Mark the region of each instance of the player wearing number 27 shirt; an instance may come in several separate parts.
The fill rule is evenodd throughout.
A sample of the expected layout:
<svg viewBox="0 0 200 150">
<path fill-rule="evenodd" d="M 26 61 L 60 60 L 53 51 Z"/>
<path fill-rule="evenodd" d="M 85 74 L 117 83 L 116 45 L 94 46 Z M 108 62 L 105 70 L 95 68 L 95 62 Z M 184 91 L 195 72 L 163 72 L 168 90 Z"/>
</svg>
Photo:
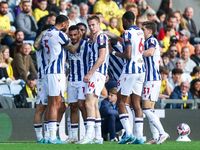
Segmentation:
<svg viewBox="0 0 200 150">
<path fill-rule="evenodd" d="M 112 54 L 125 59 L 125 62 L 122 73 L 119 79 L 118 84 L 118 102 L 117 102 L 120 120 L 123 126 L 126 131 L 126 136 L 118 143 L 121 144 L 125 144 L 132 141 L 132 144 L 140 144 L 144 143 L 143 136 L 143 115 L 142 110 L 140 106 L 140 99 L 142 91 L 143 84 L 145 77 L 145 68 L 142 55 L 144 42 L 144 34 L 142 30 L 136 26 L 134 24 L 135 17 L 133 13 L 129 11 L 128 11 L 123 15 L 122 20 L 124 29 L 126 30 L 123 35 L 123 43 L 124 53 L 121 53 L 113 51 Z M 126 100 L 130 95 L 131 99 L 135 113 L 135 125 L 137 133 L 137 139 L 134 141 L 135 138 L 132 132 L 132 130 L 129 121 L 129 116 L 125 106 L 125 105 Z"/>
</svg>

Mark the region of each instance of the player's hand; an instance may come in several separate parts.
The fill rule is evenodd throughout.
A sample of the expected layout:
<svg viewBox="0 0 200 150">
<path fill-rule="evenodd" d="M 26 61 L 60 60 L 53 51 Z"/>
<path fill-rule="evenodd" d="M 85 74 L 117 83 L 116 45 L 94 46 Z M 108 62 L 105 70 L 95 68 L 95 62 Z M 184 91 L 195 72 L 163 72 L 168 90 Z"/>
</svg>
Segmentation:
<svg viewBox="0 0 200 150">
<path fill-rule="evenodd" d="M 91 75 L 87 74 L 86 74 L 83 80 L 83 82 L 87 83 L 88 82 L 89 82 Z"/>
</svg>

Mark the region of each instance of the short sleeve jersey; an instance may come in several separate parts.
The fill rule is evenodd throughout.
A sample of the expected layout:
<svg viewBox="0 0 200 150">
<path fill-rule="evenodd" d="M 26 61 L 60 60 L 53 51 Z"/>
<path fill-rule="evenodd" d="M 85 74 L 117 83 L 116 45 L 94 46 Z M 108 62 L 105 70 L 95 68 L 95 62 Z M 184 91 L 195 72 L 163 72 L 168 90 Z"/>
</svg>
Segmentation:
<svg viewBox="0 0 200 150">
<path fill-rule="evenodd" d="M 56 28 L 55 27 L 51 27 L 50 29 L 45 32 L 42 38 L 42 44 L 44 53 L 45 65 L 46 63 L 45 72 L 47 74 L 56 74 L 60 73 L 65 74 L 65 70 L 66 52 L 62 45 L 69 43 L 68 38 L 68 37 L 64 32 L 60 31 Z"/>
<path fill-rule="evenodd" d="M 145 72 L 145 68 L 143 59 L 142 55 L 144 44 L 144 34 L 142 30 L 136 26 L 131 26 L 129 29 L 124 32 L 123 37 L 123 48 L 127 47 L 127 46 L 131 45 L 132 49 L 131 58 L 129 59 L 125 59 L 125 65 L 124 63 L 123 73 L 130 73 L 132 74 Z"/>
</svg>

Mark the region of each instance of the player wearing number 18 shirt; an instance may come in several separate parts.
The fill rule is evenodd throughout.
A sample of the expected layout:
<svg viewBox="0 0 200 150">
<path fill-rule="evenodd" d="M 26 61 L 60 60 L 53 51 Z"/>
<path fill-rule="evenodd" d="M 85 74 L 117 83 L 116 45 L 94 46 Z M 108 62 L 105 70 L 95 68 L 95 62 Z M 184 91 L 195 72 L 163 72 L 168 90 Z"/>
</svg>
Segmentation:
<svg viewBox="0 0 200 150">
<path fill-rule="evenodd" d="M 160 54 L 159 45 L 157 39 L 153 36 L 156 31 L 156 24 L 153 22 L 147 21 L 142 24 L 142 29 L 144 33 L 145 37 L 145 39 L 143 57 L 145 63 L 146 71 L 145 81 L 143 86 L 142 101 L 142 109 L 148 118 L 150 126 L 151 132 L 152 130 L 153 138 L 146 144 L 160 144 L 164 142 L 169 136 L 164 130 L 162 125 L 159 119 L 155 113 L 154 112 L 154 106 L 156 101 L 157 101 L 160 89 L 161 83 L 161 77 L 159 71 Z"/>
<path fill-rule="evenodd" d="M 123 35 L 123 41 L 124 53 L 120 53 L 115 51 L 112 52 L 112 54 L 125 59 L 125 63 L 123 69 L 123 71 L 119 79 L 118 84 L 118 102 L 117 102 L 120 120 L 123 126 L 126 131 L 126 136 L 118 143 L 121 144 L 125 144 L 128 142 L 134 141 L 131 144 L 142 144 L 144 143 L 143 136 L 143 115 L 142 110 L 140 106 L 140 99 L 142 91 L 142 88 L 145 76 L 145 68 L 142 56 L 144 40 L 144 35 L 143 31 L 136 26 L 134 24 L 135 17 L 133 13 L 129 11 L 128 11 L 123 15 L 122 20 L 124 29 L 126 30 Z M 135 137 L 134 136 L 132 132 L 132 129 L 129 122 L 129 117 L 125 104 L 126 101 L 129 96 L 131 97 L 131 101 L 135 112 L 135 125 L 137 133 L 137 138 L 134 142 Z"/>
</svg>

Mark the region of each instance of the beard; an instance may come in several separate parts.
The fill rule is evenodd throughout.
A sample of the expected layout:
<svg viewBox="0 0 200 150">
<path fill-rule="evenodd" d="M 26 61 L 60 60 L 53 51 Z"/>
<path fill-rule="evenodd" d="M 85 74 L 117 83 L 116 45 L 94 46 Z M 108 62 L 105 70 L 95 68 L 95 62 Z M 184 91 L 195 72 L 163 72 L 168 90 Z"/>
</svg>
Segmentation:
<svg viewBox="0 0 200 150">
<path fill-rule="evenodd" d="M 7 14 L 7 12 L 5 11 L 0 11 L 0 14 L 3 16 Z"/>
<path fill-rule="evenodd" d="M 67 28 L 65 26 L 62 30 L 61 28 L 61 31 L 66 32 Z"/>
<path fill-rule="evenodd" d="M 16 42 L 18 43 L 22 43 L 23 41 L 23 39 L 17 39 Z"/>
</svg>

